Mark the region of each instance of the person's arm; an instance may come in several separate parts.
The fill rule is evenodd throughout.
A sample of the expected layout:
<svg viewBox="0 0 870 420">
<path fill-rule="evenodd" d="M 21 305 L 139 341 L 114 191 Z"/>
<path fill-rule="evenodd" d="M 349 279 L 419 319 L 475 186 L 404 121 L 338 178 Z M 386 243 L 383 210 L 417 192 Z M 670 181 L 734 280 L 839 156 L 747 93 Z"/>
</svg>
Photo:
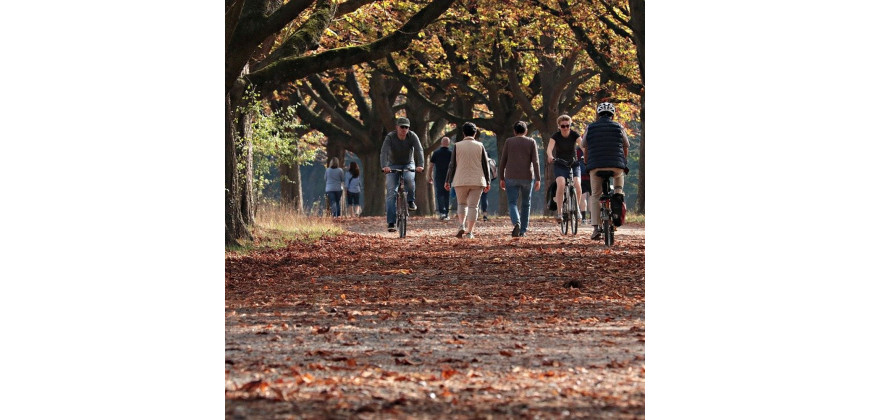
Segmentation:
<svg viewBox="0 0 870 420">
<path fill-rule="evenodd" d="M 432 175 L 433 171 L 433 166 L 431 161 L 430 159 L 430 164 L 426 170 L 426 178 L 427 182 L 431 184 L 433 183 L 433 179 Z"/>
<path fill-rule="evenodd" d="M 482 148 L 481 161 L 482 168 L 484 175 L 486 183 L 485 191 L 488 191 L 490 184 L 491 176 L 489 168 L 488 156 L 485 148 Z"/>
<path fill-rule="evenodd" d="M 628 159 L 628 154 L 630 143 L 624 128 L 622 130 L 623 142 L 624 156 L 627 161 Z"/>
<path fill-rule="evenodd" d="M 541 180 L 539 160 L 538 156 L 537 143 L 532 140 L 532 148 L 531 159 L 533 171 L 535 182 L 535 191 L 538 191 L 540 188 L 540 184 Z"/>
<path fill-rule="evenodd" d="M 586 140 L 586 136 L 587 132 L 584 132 L 580 139 L 580 146 L 583 153 L 583 160 L 584 164 L 588 163 L 588 157 Z"/>
<path fill-rule="evenodd" d="M 506 142 L 504 146 L 500 155 L 499 164 L 497 171 L 498 178 L 503 181 L 505 178 L 504 173 L 505 175 L 505 166 L 506 168 L 508 157 L 507 159 L 508 149 L 508 143 Z"/>
<path fill-rule="evenodd" d="M 548 163 L 552 163 L 554 160 L 553 154 L 553 150 L 555 146 L 555 140 L 552 138 L 550 138 L 548 144 L 547 150 L 546 151 L 548 162 Z"/>
<path fill-rule="evenodd" d="M 448 190 L 450 189 L 450 184 L 452 184 L 452 181 L 455 174 L 456 168 L 456 157 L 458 150 L 458 144 L 454 149 L 451 155 L 451 160 L 448 167 L 447 177 L 446 178 L 444 188 Z"/>
</svg>

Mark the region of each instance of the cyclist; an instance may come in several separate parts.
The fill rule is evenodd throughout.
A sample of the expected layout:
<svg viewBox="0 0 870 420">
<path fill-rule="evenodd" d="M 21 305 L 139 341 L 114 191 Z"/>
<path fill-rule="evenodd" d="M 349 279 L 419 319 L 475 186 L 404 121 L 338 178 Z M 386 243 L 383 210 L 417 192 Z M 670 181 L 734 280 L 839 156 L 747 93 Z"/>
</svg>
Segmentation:
<svg viewBox="0 0 870 420">
<path fill-rule="evenodd" d="M 462 131 L 465 137 L 455 144 L 449 167 L 446 181 L 443 187 L 448 191 L 452 185 L 456 192 L 458 208 L 458 217 L 460 225 L 456 238 L 462 238 L 465 233 L 467 238 L 474 238 L 474 227 L 478 213 L 478 208 L 482 192 L 489 190 L 491 178 L 487 153 L 482 143 L 474 138 L 479 131 L 473 122 L 466 122 L 462 127 Z"/>
<path fill-rule="evenodd" d="M 407 194 L 409 210 L 416 210 L 415 199 L 415 174 L 423 171 L 422 165 L 424 161 L 423 150 L 419 138 L 410 128 L 409 118 L 399 117 L 396 123 L 396 130 L 388 133 L 383 142 L 380 155 L 381 170 L 386 173 L 386 215 L 389 232 L 395 232 L 396 212 L 396 198 L 398 186 L 398 174 L 389 172 L 394 169 L 403 169 L 411 170 L 415 172 L 403 172 L 403 179 Z"/>
<path fill-rule="evenodd" d="M 609 101 L 598 104 L 597 111 L 598 120 L 588 125 L 581 141 L 581 145 L 591 180 L 591 186 L 590 207 L 592 223 L 594 227 L 591 239 L 599 239 L 601 234 L 598 226 L 600 222 L 600 204 L 599 200 L 602 193 L 602 180 L 596 176 L 597 172 L 603 170 L 613 171 L 614 185 L 614 193 L 623 195 L 624 177 L 629 171 L 627 164 L 629 141 L 624 128 L 621 124 L 612 120 L 615 114 L 615 108 Z"/>
<path fill-rule="evenodd" d="M 573 183 L 576 191 L 581 191 L 581 185 L 580 180 L 581 176 L 580 169 L 580 165 L 575 158 L 576 154 L 575 150 L 579 143 L 581 136 L 577 131 L 571 129 L 572 119 L 569 115 L 562 115 L 557 118 L 559 130 L 550 137 L 546 153 L 547 153 L 548 163 L 553 163 L 556 157 L 572 163 L 571 168 L 566 168 L 560 165 L 554 165 L 553 170 L 556 183 L 555 201 L 557 206 L 555 219 L 558 221 L 562 221 L 562 201 L 566 180 L 569 174 L 569 169 L 573 174 Z"/>
</svg>

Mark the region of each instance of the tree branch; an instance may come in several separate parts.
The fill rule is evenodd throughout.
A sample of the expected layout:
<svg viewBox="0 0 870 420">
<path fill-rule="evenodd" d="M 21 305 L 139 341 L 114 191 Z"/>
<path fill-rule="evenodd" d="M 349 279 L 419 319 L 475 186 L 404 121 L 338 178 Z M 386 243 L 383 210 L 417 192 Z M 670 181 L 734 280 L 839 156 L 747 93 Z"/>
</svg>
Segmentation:
<svg viewBox="0 0 870 420">
<path fill-rule="evenodd" d="M 255 50 L 266 38 L 277 33 L 316 0 L 295 0 L 286 4 L 267 18 L 266 13 L 266 0 L 246 0 L 241 8 L 236 22 L 227 24 L 227 38 L 225 52 L 225 93 L 229 91 L 233 83 L 241 74 L 241 70 L 249 60 Z M 229 9 L 227 19 L 231 18 L 230 13 L 235 13 L 235 9 Z"/>
<path fill-rule="evenodd" d="M 264 88 L 277 87 L 283 84 L 303 77 L 310 73 L 314 73 L 338 67 L 347 67 L 367 61 L 381 59 L 391 52 L 408 46 L 417 33 L 448 9 L 455 0 L 443 0 L 432 2 L 415 14 L 399 29 L 387 36 L 365 45 L 332 49 L 316 54 L 300 57 L 292 57 L 282 58 L 267 66 L 252 73 L 248 77 L 251 82 Z"/>
<path fill-rule="evenodd" d="M 258 64 L 251 72 L 254 72 L 276 61 L 286 57 L 295 57 L 301 55 L 306 51 L 316 49 L 322 34 L 332 22 L 336 8 L 335 4 L 330 0 L 317 0 L 315 11 L 304 23 L 264 60 Z"/>
</svg>

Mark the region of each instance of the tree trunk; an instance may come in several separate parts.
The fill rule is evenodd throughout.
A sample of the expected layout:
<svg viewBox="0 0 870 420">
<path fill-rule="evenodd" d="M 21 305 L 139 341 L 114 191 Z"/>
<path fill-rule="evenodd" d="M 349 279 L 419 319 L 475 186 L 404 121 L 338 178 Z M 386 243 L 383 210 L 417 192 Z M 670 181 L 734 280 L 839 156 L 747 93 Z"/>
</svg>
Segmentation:
<svg viewBox="0 0 870 420">
<path fill-rule="evenodd" d="M 642 83 L 644 87 L 641 93 L 640 115 L 641 121 L 641 131 L 640 150 L 638 174 L 638 186 L 636 206 L 636 211 L 641 214 L 645 214 L 645 1 L 643 0 L 630 0 L 630 24 L 634 37 L 636 47 L 637 57 Z"/>
<path fill-rule="evenodd" d="M 243 222 L 249 226 L 254 226 L 255 202 L 253 180 L 253 151 L 251 125 L 251 118 L 250 114 L 240 115 L 241 124 L 237 128 L 239 131 L 239 138 L 244 138 L 244 143 L 242 149 L 238 152 L 244 157 L 245 163 L 245 180 L 241 196 L 241 211 Z"/>
<path fill-rule="evenodd" d="M 239 174 L 237 168 L 235 137 L 236 128 L 234 107 L 240 97 L 239 88 L 227 96 L 225 103 L 225 117 L 226 121 L 225 132 L 225 245 L 239 246 L 238 239 L 251 239 L 252 235 L 242 220 L 240 196 Z"/>
<path fill-rule="evenodd" d="M 638 184 L 636 206 L 636 211 L 641 214 L 645 214 L 645 88 L 641 95 L 641 109 L 640 113 L 641 117 L 641 128 L 640 151 L 638 173 Z"/>
<path fill-rule="evenodd" d="M 282 163 L 279 167 L 282 204 L 295 211 L 301 214 L 303 211 L 303 195 L 302 195 L 300 166 L 297 164 L 290 165 Z"/>
<path fill-rule="evenodd" d="M 364 193 L 364 205 L 362 211 L 362 215 L 367 216 L 385 216 L 385 174 L 381 171 L 380 160 L 380 150 L 357 154 L 361 161 L 361 170 L 365 184 Z"/>
</svg>

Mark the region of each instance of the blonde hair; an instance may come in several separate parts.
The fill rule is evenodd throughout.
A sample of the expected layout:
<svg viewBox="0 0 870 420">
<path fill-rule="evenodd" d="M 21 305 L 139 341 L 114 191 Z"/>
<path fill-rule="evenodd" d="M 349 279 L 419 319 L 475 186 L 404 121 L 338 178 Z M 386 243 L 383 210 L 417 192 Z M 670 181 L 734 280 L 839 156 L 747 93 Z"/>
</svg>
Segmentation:
<svg viewBox="0 0 870 420">
<path fill-rule="evenodd" d="M 333 157 L 330 161 L 330 168 L 338 168 L 339 164 L 339 161 L 337 157 Z"/>
<path fill-rule="evenodd" d="M 560 115 L 557 119 L 557 124 L 563 121 L 568 121 L 569 123 L 572 122 L 572 118 L 568 115 L 566 114 L 562 114 L 564 115 Z"/>
</svg>

